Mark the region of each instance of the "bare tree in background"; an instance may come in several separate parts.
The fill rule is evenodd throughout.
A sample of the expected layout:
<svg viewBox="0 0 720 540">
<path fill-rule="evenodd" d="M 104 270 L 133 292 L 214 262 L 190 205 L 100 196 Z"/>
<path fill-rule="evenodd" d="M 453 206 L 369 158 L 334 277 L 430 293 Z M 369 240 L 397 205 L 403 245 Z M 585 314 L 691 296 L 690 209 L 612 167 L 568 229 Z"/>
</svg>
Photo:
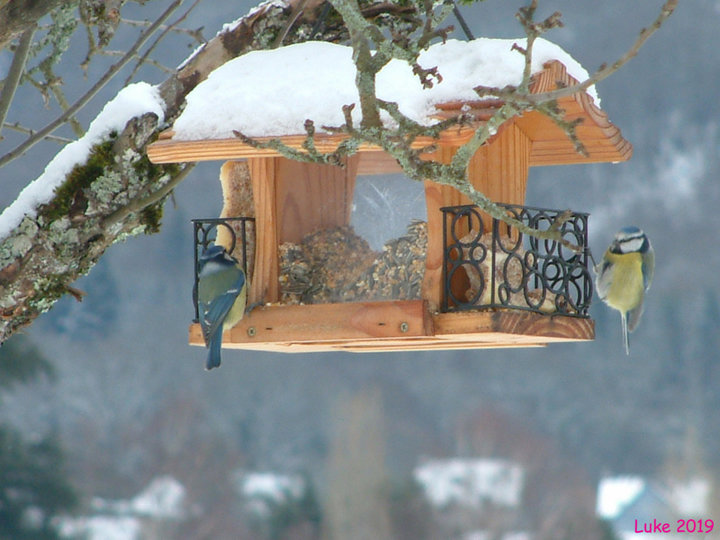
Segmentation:
<svg viewBox="0 0 720 540">
<path fill-rule="evenodd" d="M 57 129 L 68 124 L 77 137 L 85 131 L 78 116 L 95 94 L 129 66 L 134 66 L 124 83 L 133 82 L 138 67 L 149 63 L 163 69 L 152 57 L 157 45 L 171 34 L 182 32 L 191 41 L 203 42 L 201 49 L 179 68 L 171 70 L 159 87 L 165 122 L 151 112 L 131 119 L 121 132 L 112 134 L 95 146 L 85 162 L 77 165 L 49 202 L 0 240 L 0 343 L 52 306 L 57 299 L 68 293 L 79 299 L 83 296 L 71 284 L 90 270 L 111 244 L 131 236 L 158 231 L 165 199 L 187 174 L 192 166 L 155 166 L 148 161 L 145 148 L 179 115 L 186 95 L 212 71 L 230 59 L 253 50 L 266 49 L 310 39 L 348 43 L 354 48 L 362 122 L 356 127 L 350 120 L 351 103 L 346 107 L 346 123 L 334 129 L 350 136 L 337 152 L 325 155 L 312 151 L 314 125 L 307 123 L 308 153 L 298 154 L 276 144 L 277 150 L 295 159 L 330 162 L 353 152 L 363 142 L 375 143 L 395 157 L 409 178 L 431 180 L 455 187 L 492 215 L 507 221 L 507 216 L 466 180 L 466 167 L 471 156 L 503 122 L 528 110 L 537 110 L 552 117 L 575 142 L 574 125 L 565 123 L 554 102 L 560 97 L 582 91 L 610 75 L 631 59 L 674 10 L 678 0 L 666 0 L 655 20 L 638 37 L 621 58 L 602 67 L 576 86 L 536 95 L 528 93 L 533 42 L 539 35 L 561 24 L 558 12 L 541 21 L 534 20 L 538 0 L 520 9 L 517 15 L 528 38 L 527 46 L 517 52 L 525 56 L 526 66 L 520 85 L 504 88 L 476 88 L 479 97 L 498 96 L 504 103 L 447 164 L 423 161 L 411 144 L 418 136 L 437 136 L 442 129 L 468 121 L 462 116 L 430 126 L 420 126 L 401 115 L 396 105 L 375 97 L 374 76 L 394 57 L 410 62 L 423 82 L 431 85 L 438 74 L 417 64 L 418 54 L 433 42 L 444 38 L 449 30 L 444 21 L 456 9 L 453 0 L 399 2 L 343 0 L 317 2 L 306 0 L 277 0 L 263 4 L 206 42 L 199 31 L 180 30 L 186 14 L 201 1 L 189 2 L 185 12 L 178 12 L 183 0 L 163 1 L 164 11 L 151 23 L 124 20 L 123 9 L 128 0 L 58 0 L 43 2 L 0 0 L 0 46 L 12 51 L 13 61 L 0 89 L 0 131 L 19 130 L 27 137 L 18 145 L 8 148 L 0 142 L 0 167 L 24 156 L 37 142 L 58 139 Z M 72 102 L 64 95 L 62 79 L 54 70 L 75 31 L 87 34 L 87 54 L 80 64 L 87 68 L 97 55 L 117 56 L 117 60 Z M 17 88 L 34 86 L 46 102 L 56 104 L 61 112 L 44 126 L 24 126 L 13 121 L 13 103 Z M 128 50 L 118 53 L 108 47 L 120 26 L 135 26 L 139 31 L 135 42 Z M 380 124 L 380 111 L 388 112 L 399 124 L 397 130 Z M 543 234 L 558 235 L 553 228 Z"/>
<path fill-rule="evenodd" d="M 365 389 L 352 396 L 341 398 L 336 409 L 336 423 L 327 467 L 327 500 L 325 506 L 325 540 L 338 540 L 349 538 L 360 540 L 390 540 L 394 537 L 388 512 L 389 504 L 387 498 L 388 479 L 385 467 L 385 437 L 384 418 L 381 393 L 376 389 Z"/>
</svg>

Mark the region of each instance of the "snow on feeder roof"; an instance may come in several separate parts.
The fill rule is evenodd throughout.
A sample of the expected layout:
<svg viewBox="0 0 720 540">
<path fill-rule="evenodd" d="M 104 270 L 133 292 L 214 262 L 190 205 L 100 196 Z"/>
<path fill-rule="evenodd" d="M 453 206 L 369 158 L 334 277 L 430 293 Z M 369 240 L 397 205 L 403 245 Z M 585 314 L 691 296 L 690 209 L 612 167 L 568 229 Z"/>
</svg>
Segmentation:
<svg viewBox="0 0 720 540">
<path fill-rule="evenodd" d="M 263 155 L 276 155 L 274 150 L 252 148 L 233 135 L 233 129 L 256 139 L 280 137 L 287 145 L 299 147 L 305 138 L 304 122 L 313 119 L 317 132 L 314 140 L 319 151 L 332 151 L 344 136 L 324 133 L 321 126 L 340 126 L 344 121 L 342 107 L 358 101 L 351 47 L 323 42 L 306 42 L 276 49 L 251 52 L 226 63 L 213 72 L 188 95 L 186 109 L 167 133 L 148 150 L 153 162 L 176 162 L 242 158 Z M 477 102 L 476 86 L 502 87 L 520 82 L 524 65 L 524 56 L 513 49 L 514 43 L 523 46 L 525 39 L 495 39 L 482 38 L 469 41 L 450 40 L 432 46 L 420 55 L 419 64 L 427 68 L 438 66 L 442 81 L 425 90 L 406 62 L 394 59 L 377 75 L 377 94 L 380 99 L 397 103 L 401 112 L 419 123 L 429 124 L 441 117 L 459 113 L 464 104 L 485 109 L 499 106 L 496 100 Z M 531 165 L 602 161 L 620 161 L 630 158 L 631 147 L 598 107 L 599 99 L 593 86 L 588 92 L 559 100 L 569 119 L 582 116 L 584 121 L 578 128 L 578 135 L 588 151 L 588 157 L 578 154 L 564 132 L 541 114 L 532 111 L 517 120 L 537 147 L 531 156 Z M 550 91 L 559 84 L 569 85 L 588 78 L 587 71 L 560 47 L 544 39 L 535 42 L 533 58 L 534 92 Z M 460 144 L 469 138 L 474 128 L 470 126 L 444 133 Z M 432 142 L 427 138 L 418 138 L 416 144 L 420 148 Z M 360 111 L 358 106 L 352 113 L 358 123 Z M 383 120 L 389 124 L 393 121 L 383 112 Z M 361 146 L 361 152 L 373 149 Z"/>
<path fill-rule="evenodd" d="M 323 125 L 338 126 L 344 122 L 342 105 L 359 102 L 355 82 L 355 68 L 350 47 L 324 42 L 306 42 L 277 49 L 253 52 L 230 61 L 217 69 L 187 97 L 187 107 L 175 124 L 175 140 L 232 138 L 234 129 L 252 137 L 304 134 L 303 123 L 309 118 L 314 120 L 319 131 Z M 436 104 L 453 101 L 478 99 L 473 87 L 479 85 L 498 87 L 519 83 L 524 65 L 523 55 L 511 50 L 514 40 L 479 39 L 468 42 L 454 40 L 432 46 L 419 57 L 419 64 L 426 68 L 438 66 L 443 81 L 425 90 L 408 63 L 394 58 L 377 76 L 377 94 L 379 99 L 398 103 L 401 112 L 416 121 L 425 124 L 432 124 Z M 563 50 L 547 41 L 539 41 L 533 64 L 533 72 L 541 71 L 544 63 L 550 60 L 560 60 L 577 80 L 587 78 L 586 71 Z M 358 107 L 353 113 L 356 123 L 360 123 L 360 111 Z M 217 105 L 223 102 L 222 117 L 217 117 Z M 390 124 L 391 120 L 385 112 L 384 122 Z"/>
</svg>

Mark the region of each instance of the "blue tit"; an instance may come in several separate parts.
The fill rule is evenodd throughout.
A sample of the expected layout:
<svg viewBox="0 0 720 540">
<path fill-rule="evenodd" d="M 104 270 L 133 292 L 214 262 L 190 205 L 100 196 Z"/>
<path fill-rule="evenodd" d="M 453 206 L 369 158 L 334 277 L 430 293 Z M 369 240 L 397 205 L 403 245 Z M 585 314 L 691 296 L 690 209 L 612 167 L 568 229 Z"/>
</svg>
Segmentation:
<svg viewBox="0 0 720 540">
<path fill-rule="evenodd" d="M 629 354 L 629 340 L 628 333 L 634 331 L 638 324 L 643 311 L 644 296 L 652 281 L 654 270 L 654 253 L 649 240 L 643 231 L 636 226 L 623 227 L 616 235 L 612 243 L 605 253 L 601 262 L 595 267 L 597 293 L 608 306 L 620 311 L 623 336 L 626 354 Z"/>
<path fill-rule="evenodd" d="M 244 316 L 247 294 L 247 283 L 244 271 L 236 259 L 229 255 L 225 248 L 219 245 L 211 245 L 203 252 L 199 260 L 198 269 L 199 274 L 197 294 L 200 322 L 205 343 L 209 350 L 206 366 L 208 370 L 220 366 L 221 362 L 221 348 L 223 331 L 231 328 L 237 324 Z"/>
</svg>

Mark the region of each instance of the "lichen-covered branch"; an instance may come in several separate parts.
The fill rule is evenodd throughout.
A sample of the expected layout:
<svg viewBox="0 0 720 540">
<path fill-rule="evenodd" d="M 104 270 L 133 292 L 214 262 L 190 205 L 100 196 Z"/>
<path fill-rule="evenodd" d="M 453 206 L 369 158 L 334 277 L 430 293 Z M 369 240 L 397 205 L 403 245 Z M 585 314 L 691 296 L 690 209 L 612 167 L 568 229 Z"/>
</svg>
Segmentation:
<svg viewBox="0 0 720 540">
<path fill-rule="evenodd" d="M 350 40 L 353 50 L 353 59 L 357 67 L 356 76 L 356 85 L 359 91 L 359 99 L 362 116 L 361 125 L 365 128 L 375 128 L 380 129 L 382 125 L 376 95 L 376 74 L 392 59 L 382 50 L 372 51 L 371 39 L 376 43 L 385 40 L 377 27 L 369 22 L 361 15 L 357 0 L 330 0 L 331 3 L 340 14 L 344 21 L 350 35 Z"/>
<path fill-rule="evenodd" d="M 50 202 L 38 208 L 36 218 L 25 217 L 14 231 L 0 242 L 0 329 L 4 338 L 31 321 L 64 294 L 78 277 L 87 272 L 107 248 L 117 240 L 129 235 L 158 230 L 162 206 L 146 206 L 127 216 L 120 222 L 104 226 L 105 215 L 130 203 L 138 194 L 150 189 L 156 192 L 178 174 L 176 166 L 157 167 L 148 161 L 144 148 L 147 138 L 158 128 L 156 115 L 149 114 L 130 121 L 123 132 L 95 146 L 86 162 L 76 166 Z"/>
<path fill-rule="evenodd" d="M 77 5 L 79 0 L 46 0 L 42 1 L 32 0 L 7 0 L 0 2 L 0 50 L 5 49 L 9 42 L 19 36 L 27 30 L 36 26 L 37 21 L 60 6 L 67 5 Z"/>
</svg>

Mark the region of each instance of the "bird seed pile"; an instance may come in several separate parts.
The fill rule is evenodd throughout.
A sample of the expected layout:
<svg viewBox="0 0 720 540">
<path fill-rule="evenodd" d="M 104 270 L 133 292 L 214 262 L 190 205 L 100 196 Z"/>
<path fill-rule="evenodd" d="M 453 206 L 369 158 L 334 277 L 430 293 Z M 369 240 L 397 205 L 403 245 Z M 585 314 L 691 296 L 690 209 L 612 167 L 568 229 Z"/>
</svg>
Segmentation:
<svg viewBox="0 0 720 540">
<path fill-rule="evenodd" d="M 304 238 L 300 244 L 284 243 L 279 247 L 281 302 L 287 304 L 385 300 L 396 299 L 419 299 L 424 272 L 427 243 L 427 223 L 415 220 L 409 226 L 406 234 L 387 243 L 379 253 L 372 250 L 364 239 L 357 235 L 350 226 L 317 231 Z"/>
</svg>

